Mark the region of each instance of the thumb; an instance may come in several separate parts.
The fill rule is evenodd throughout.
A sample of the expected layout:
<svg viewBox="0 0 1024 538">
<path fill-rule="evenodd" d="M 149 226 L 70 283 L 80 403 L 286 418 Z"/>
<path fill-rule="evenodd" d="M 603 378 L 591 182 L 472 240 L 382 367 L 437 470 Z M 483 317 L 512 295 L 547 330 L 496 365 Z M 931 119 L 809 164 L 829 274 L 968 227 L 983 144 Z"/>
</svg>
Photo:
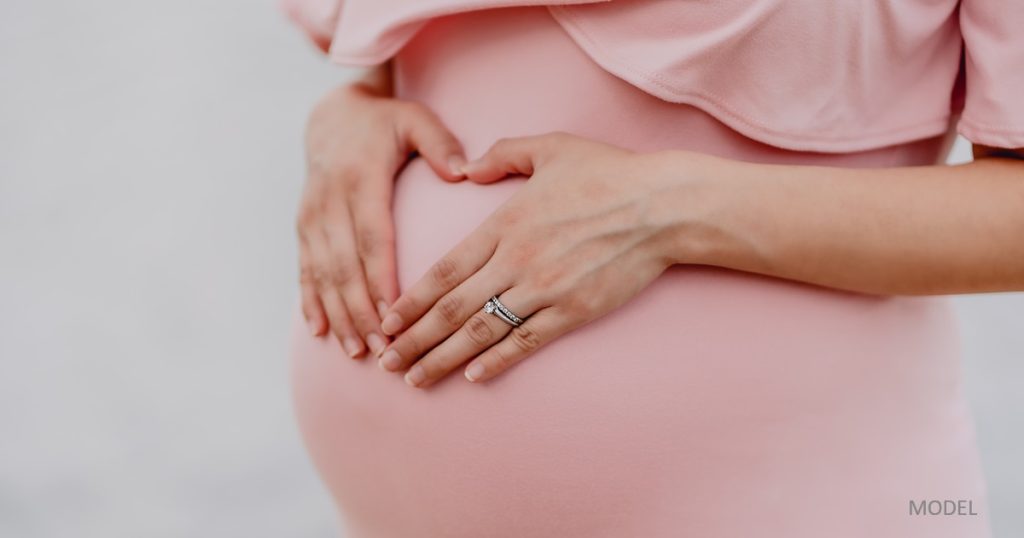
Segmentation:
<svg viewBox="0 0 1024 538">
<path fill-rule="evenodd" d="M 431 168 L 442 178 L 447 181 L 458 181 L 466 178 L 461 170 L 466 161 L 464 151 L 461 144 L 435 114 L 425 106 L 418 103 L 412 103 L 412 111 L 404 116 L 404 127 L 406 143 L 423 157 Z"/>
<path fill-rule="evenodd" d="M 539 157 L 545 153 L 547 137 L 541 136 L 502 139 L 497 142 L 482 156 L 464 166 L 462 170 L 471 181 L 478 183 L 492 183 L 508 175 L 517 175 L 531 176 L 539 161 Z"/>
</svg>

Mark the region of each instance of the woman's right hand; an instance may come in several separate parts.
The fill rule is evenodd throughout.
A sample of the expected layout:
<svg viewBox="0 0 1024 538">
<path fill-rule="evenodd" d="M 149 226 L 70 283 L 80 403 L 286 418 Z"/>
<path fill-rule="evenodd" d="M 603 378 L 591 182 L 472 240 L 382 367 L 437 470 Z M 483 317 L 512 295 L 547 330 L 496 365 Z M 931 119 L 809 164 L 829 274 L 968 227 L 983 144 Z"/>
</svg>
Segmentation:
<svg viewBox="0 0 1024 538">
<path fill-rule="evenodd" d="M 393 99 L 385 91 L 360 83 L 339 87 L 324 96 L 311 112 L 306 131 L 307 178 L 297 221 L 299 240 L 300 274 L 303 313 L 313 335 L 324 336 L 331 329 L 347 353 L 354 358 L 364 357 L 367 347 L 377 356 L 389 341 L 380 331 L 380 315 L 398 296 L 391 203 L 395 176 L 414 150 L 418 152 L 441 178 L 450 182 L 464 179 L 459 170 L 465 159 L 461 144 L 430 110 L 418 103 Z"/>
</svg>

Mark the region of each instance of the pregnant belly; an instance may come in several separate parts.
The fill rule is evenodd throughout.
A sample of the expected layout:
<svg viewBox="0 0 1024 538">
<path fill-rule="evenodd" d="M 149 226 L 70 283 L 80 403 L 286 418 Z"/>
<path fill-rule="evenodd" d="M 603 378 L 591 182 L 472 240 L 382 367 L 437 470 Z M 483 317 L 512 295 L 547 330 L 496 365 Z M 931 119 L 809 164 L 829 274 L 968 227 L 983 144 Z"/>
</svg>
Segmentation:
<svg viewBox="0 0 1024 538">
<path fill-rule="evenodd" d="M 370 361 L 349 360 L 333 338 L 312 339 L 296 312 L 291 363 L 297 417 L 311 456 L 355 537 L 965 536 L 983 527 L 983 518 L 908 518 L 907 501 L 924 498 L 973 498 L 979 507 L 984 496 L 960 389 L 954 330 L 943 299 L 867 297 L 713 268 L 675 266 L 620 309 L 554 341 L 491 383 L 471 384 L 457 373 L 427 389 L 414 389 Z M 695 109 L 664 103 L 643 94 L 594 66 L 540 8 L 447 17 L 426 27 L 396 61 L 398 93 L 427 103 L 449 124 L 474 156 L 499 137 L 562 129 L 639 149 L 682 147 L 753 159 L 819 161 L 827 156 L 781 152 L 735 135 Z M 417 158 L 398 177 L 394 204 L 400 285 L 408 286 L 522 185 L 521 178 L 488 185 L 442 182 Z M 853 164 L 934 158 L 935 143 L 917 149 L 829 158 Z"/>
<path fill-rule="evenodd" d="M 936 490 L 982 495 L 974 477 L 970 433 L 959 394 L 955 345 L 944 302 L 921 298 L 871 298 L 722 270 L 678 266 L 669 270 L 622 308 L 557 340 L 491 383 L 475 385 L 456 374 L 426 390 L 408 388 L 399 375 L 382 371 L 373 362 L 348 359 L 333 339 L 310 338 L 297 316 L 291 364 L 299 423 L 313 459 L 356 536 L 675 536 L 714 527 L 717 536 L 766 535 L 773 525 L 790 537 L 850 525 L 862 532 L 864 520 L 907 525 L 906 501 Z M 487 186 L 445 183 L 417 160 L 398 179 L 395 207 L 400 283 L 406 287 L 520 186 L 521 179 Z M 942 533 L 970 522 L 943 522 Z"/>
</svg>

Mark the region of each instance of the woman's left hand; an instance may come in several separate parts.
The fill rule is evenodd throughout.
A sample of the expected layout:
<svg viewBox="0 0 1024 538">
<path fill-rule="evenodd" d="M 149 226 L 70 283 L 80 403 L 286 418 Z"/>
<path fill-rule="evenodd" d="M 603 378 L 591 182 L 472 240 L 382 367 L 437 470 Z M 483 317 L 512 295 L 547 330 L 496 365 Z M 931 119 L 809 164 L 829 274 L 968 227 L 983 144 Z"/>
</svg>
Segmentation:
<svg viewBox="0 0 1024 538">
<path fill-rule="evenodd" d="M 671 226 L 674 221 L 663 202 L 664 194 L 680 187 L 680 181 L 666 173 L 665 153 L 640 154 L 566 134 L 555 134 L 499 141 L 483 156 L 462 169 L 470 180 L 487 184 L 518 173 L 531 179 L 472 233 L 432 266 L 430 271 L 396 300 L 383 319 L 382 332 L 398 336 L 381 355 L 380 367 L 397 372 L 411 366 L 404 379 L 412 386 L 427 386 L 472 358 L 464 373 L 471 382 L 490 379 L 526 357 L 551 340 L 605 314 L 630 299 L 673 263 Z M 481 309 L 493 294 L 525 323 L 515 328 Z"/>
</svg>

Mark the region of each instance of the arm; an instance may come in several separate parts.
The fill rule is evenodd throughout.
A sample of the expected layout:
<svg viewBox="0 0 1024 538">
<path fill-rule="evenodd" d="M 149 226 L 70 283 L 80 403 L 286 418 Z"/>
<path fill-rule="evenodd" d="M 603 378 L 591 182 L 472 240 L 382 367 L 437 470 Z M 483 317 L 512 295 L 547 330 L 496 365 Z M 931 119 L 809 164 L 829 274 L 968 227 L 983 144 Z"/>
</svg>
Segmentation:
<svg viewBox="0 0 1024 538">
<path fill-rule="evenodd" d="M 469 180 L 486 184 L 508 175 L 529 176 L 529 180 L 471 234 L 447 253 L 385 313 L 382 330 L 397 337 L 381 356 L 382 367 L 397 371 L 409 367 L 405 381 L 417 387 L 427 386 L 469 359 L 465 376 L 474 382 L 492 378 L 557 337 L 622 305 L 673 263 L 714 265 L 841 289 L 876 294 L 937 294 L 1024 289 L 1024 161 L 1007 152 L 979 150 L 977 161 L 966 165 L 868 169 L 753 164 L 682 151 L 641 154 L 565 134 L 555 134 L 498 141 L 484 156 L 462 168 Z M 514 328 L 479 309 L 480 298 L 501 289 L 501 301 L 526 322 Z"/>
<path fill-rule="evenodd" d="M 976 162 L 954 166 L 930 166 L 881 169 L 860 169 L 752 164 L 713 158 L 695 158 L 691 153 L 667 152 L 663 166 L 679 170 L 696 170 L 688 179 L 678 178 L 672 196 L 662 197 L 661 210 L 672 223 L 668 250 L 671 262 L 715 265 L 859 292 L 883 294 L 946 294 L 1024 289 L 1024 162 L 1018 153 L 975 147 Z"/>
</svg>

